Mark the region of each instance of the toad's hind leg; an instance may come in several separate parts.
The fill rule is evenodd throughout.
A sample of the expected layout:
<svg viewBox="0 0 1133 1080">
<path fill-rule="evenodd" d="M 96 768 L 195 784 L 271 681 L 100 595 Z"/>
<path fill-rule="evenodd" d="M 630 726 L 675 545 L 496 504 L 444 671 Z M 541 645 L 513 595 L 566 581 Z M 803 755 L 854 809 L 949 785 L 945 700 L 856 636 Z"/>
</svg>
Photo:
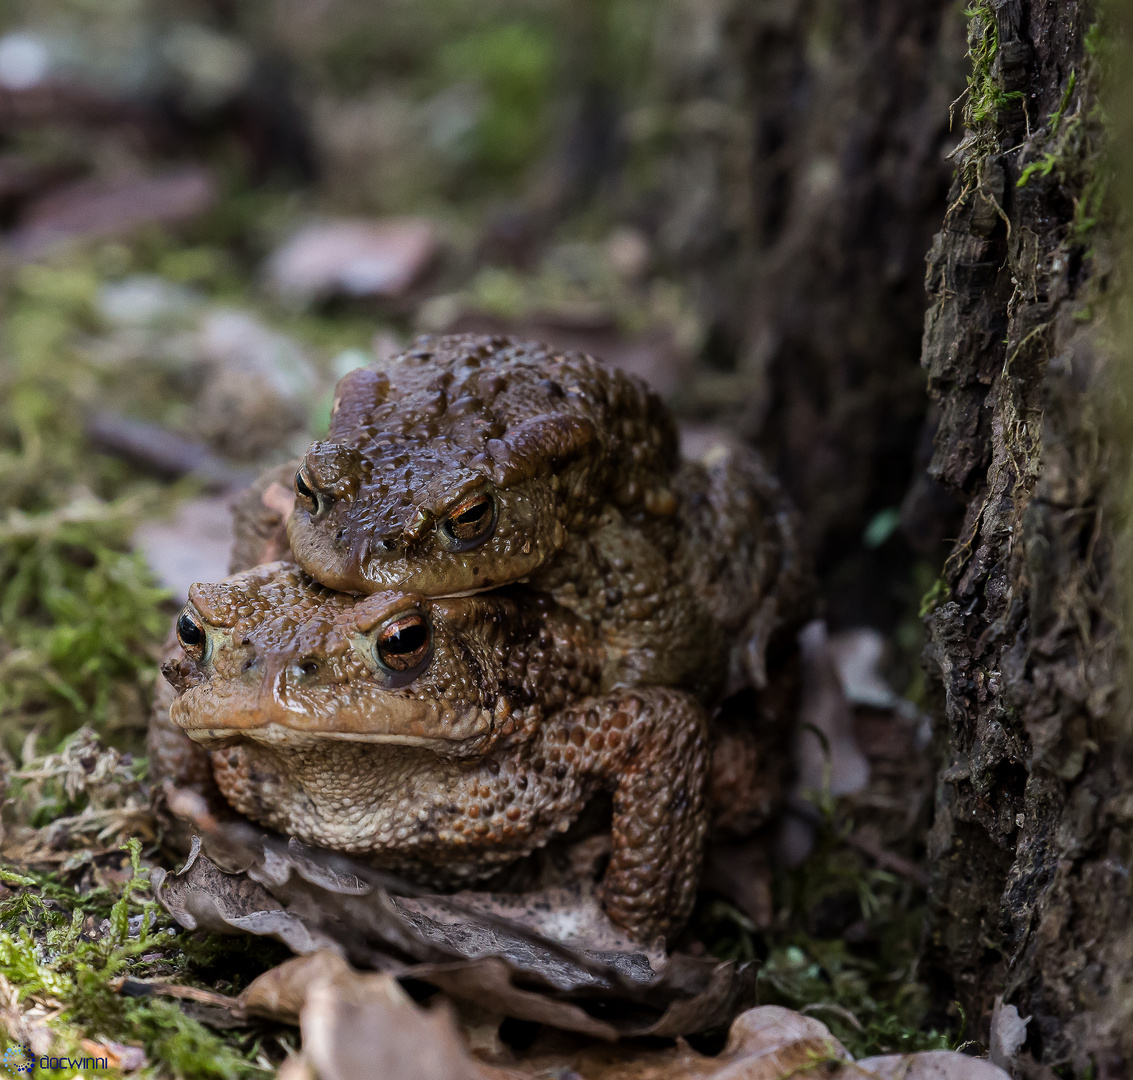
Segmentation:
<svg viewBox="0 0 1133 1080">
<path fill-rule="evenodd" d="M 707 822 L 706 792 L 710 758 L 707 718 L 702 706 L 691 695 L 671 689 L 655 688 L 613 694 L 589 703 L 574 713 L 584 730 L 571 738 L 582 752 L 583 768 L 613 793 L 612 853 L 600 890 L 604 908 L 611 919 L 639 940 L 649 941 L 659 935 L 673 936 L 691 913 L 699 877 Z"/>
</svg>

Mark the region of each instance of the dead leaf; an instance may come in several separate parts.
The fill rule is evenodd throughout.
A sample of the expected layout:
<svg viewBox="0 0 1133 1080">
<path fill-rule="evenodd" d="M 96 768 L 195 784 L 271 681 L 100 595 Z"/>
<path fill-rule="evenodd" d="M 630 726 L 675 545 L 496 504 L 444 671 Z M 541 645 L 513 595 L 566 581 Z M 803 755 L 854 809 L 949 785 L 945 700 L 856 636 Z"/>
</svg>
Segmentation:
<svg viewBox="0 0 1133 1080">
<path fill-rule="evenodd" d="M 884 636 L 874 629 L 859 626 L 830 635 L 827 646 L 845 696 L 851 704 L 867 706 L 878 709 L 893 709 L 899 699 L 880 672 L 880 665 L 885 653 L 886 643 Z"/>
<path fill-rule="evenodd" d="M 230 508 L 226 497 L 191 499 L 179 505 L 173 517 L 166 521 L 145 521 L 135 530 L 133 542 L 142 552 L 161 584 L 171 590 L 180 604 L 187 599 L 190 586 L 196 582 L 219 580 L 226 576 L 233 536 Z"/>
<path fill-rule="evenodd" d="M 609 922 L 592 893 L 579 887 L 547 889 L 512 896 L 465 892 L 456 895 L 392 899 L 395 906 L 408 916 L 423 938 L 444 948 L 455 948 L 468 960 L 505 955 L 514 968 L 539 976 L 549 985 L 561 991 L 608 987 L 611 968 L 629 981 L 648 985 L 668 963 L 663 950 L 655 947 L 647 953 Z M 548 956 L 543 943 L 551 940 L 577 952 L 563 952 L 557 957 Z M 586 957 L 591 966 L 580 967 L 575 957 Z M 517 930 L 528 930 L 530 936 L 517 934 Z"/>
<path fill-rule="evenodd" d="M 200 854 L 200 841 L 195 837 L 188 861 L 178 873 L 169 876 L 162 868 L 153 869 L 151 878 L 155 896 L 180 925 L 190 930 L 203 929 L 222 934 L 244 932 L 276 938 L 298 953 L 303 954 L 323 949 L 338 951 L 339 947 L 333 940 L 306 925 L 298 916 L 282 909 L 266 890 L 243 874 L 226 874 Z"/>
<path fill-rule="evenodd" d="M 288 1023 L 297 1023 L 311 986 L 317 983 L 341 980 L 354 974 L 348 964 L 338 953 L 330 951 L 319 951 L 286 961 L 257 977 L 239 996 L 235 1007 L 246 1012 Z"/>
<path fill-rule="evenodd" d="M 801 699 L 799 704 L 795 755 L 797 778 L 790 802 L 804 811 L 802 816 L 794 815 L 784 821 L 779 842 L 780 856 L 789 866 L 799 865 L 813 847 L 814 831 L 804 812 L 816 795 L 846 795 L 863 790 L 869 784 L 870 764 L 854 739 L 852 711 L 844 693 L 831 653 L 825 621 L 815 620 L 805 626 L 798 636 L 801 665 Z"/>
<path fill-rule="evenodd" d="M 300 230 L 272 255 L 267 265 L 267 276 L 274 289 L 284 297 L 300 302 L 336 296 L 397 298 L 403 296 L 421 277 L 438 255 L 439 241 L 434 226 L 424 219 L 393 219 L 389 220 L 343 220 L 310 225 Z"/>
<path fill-rule="evenodd" d="M 1008 1074 L 990 1062 L 953 1051 L 937 1050 L 908 1055 L 890 1055 L 863 1059 L 856 1064 L 866 1076 L 880 1080 L 1009 1080 Z"/>
<path fill-rule="evenodd" d="M 1002 995 L 998 995 L 995 1000 L 991 1019 L 989 1057 L 990 1061 L 1008 1073 L 1012 1072 L 1012 1064 L 1020 1048 L 1026 1039 L 1026 1030 L 1031 1017 L 1021 1018 L 1015 1005 L 1004 1005 Z"/>
<path fill-rule="evenodd" d="M 836 669 L 824 622 L 814 621 L 806 626 L 799 636 L 802 670 L 802 698 L 799 709 L 800 733 L 798 754 L 799 792 L 820 791 L 827 787 L 831 795 L 843 795 L 862 790 L 869 782 L 869 764 L 854 740 L 851 711 Z"/>
<path fill-rule="evenodd" d="M 320 1080 L 370 1080 L 375 1077 L 396 1077 L 400 1080 L 476 1080 L 486 1075 L 464 1046 L 451 1011 L 445 1006 L 426 1010 L 414 1004 L 392 976 L 373 974 L 348 980 L 316 982 L 309 990 L 300 1020 L 304 1056 L 313 1066 Z"/>
<path fill-rule="evenodd" d="M 177 224 L 197 217 L 210 208 L 217 196 L 216 183 L 211 171 L 199 166 L 184 166 L 158 175 L 100 180 L 85 180 L 58 187 L 28 205 L 10 241 L 12 247 L 22 256 L 32 258 L 69 241 L 124 234 L 149 224 Z"/>
<path fill-rule="evenodd" d="M 604 1040 L 602 1045 L 571 1044 L 558 1035 L 545 1050 L 537 1044 L 526 1053 L 495 1052 L 516 1059 L 516 1068 L 493 1067 L 473 1059 L 448 1006 L 424 1009 L 412 1003 L 393 974 L 355 971 L 337 952 L 321 951 L 289 960 L 257 977 L 237 999 L 195 988 L 163 984 L 131 984 L 133 992 L 144 985 L 148 991 L 227 1010 L 236 1021 L 254 1015 L 301 1026 L 303 1052 L 287 1061 L 279 1074 L 297 1080 L 351 1080 L 355 1077 L 386 1076 L 424 1080 L 520 1080 L 524 1077 L 583 1076 L 591 1080 L 783 1080 L 813 1074 L 829 1080 L 1004 1080 L 1005 1074 L 989 1062 L 948 1051 L 878 1057 L 854 1063 L 841 1044 L 819 1020 L 778 1006 L 761 1006 L 741 1013 L 733 1020 L 725 1049 L 717 1056 L 700 1055 L 681 1040 L 668 1049 L 614 1042 L 625 1028 L 591 1016 L 580 1006 L 517 987 L 509 967 L 500 958 L 409 969 L 414 978 L 423 978 L 454 996 L 476 1002 L 481 1021 L 493 1030 L 504 1015 L 519 1015 L 554 1028 Z M 666 1034 L 664 1020 L 634 1034 Z M 565 1014 L 573 1013 L 573 1023 L 562 1022 Z"/>
<path fill-rule="evenodd" d="M 762 1006 L 744 1012 L 733 1022 L 725 1049 L 716 1057 L 700 1054 L 681 1041 L 675 1046 L 658 1050 L 641 1044 L 586 1047 L 571 1051 L 552 1046 L 543 1051 L 537 1047 L 521 1057 L 519 1069 L 524 1077 L 584 1077 L 588 1080 L 792 1080 L 810 1075 L 828 1080 L 863 1080 L 864 1075 L 853 1066 L 848 1053 L 821 1022 L 777 1006 Z"/>
<path fill-rule="evenodd" d="M 474 1003 L 490 1002 L 494 1011 L 502 1016 L 510 1016 L 613 1042 L 620 1036 L 618 1028 L 589 1014 L 578 1004 L 561 1000 L 515 985 L 511 968 L 500 958 L 489 957 L 479 961 L 417 966 L 409 969 L 407 975 L 432 984 L 455 998 Z"/>
<path fill-rule="evenodd" d="M 605 1038 L 618 1034 L 678 1035 L 725 1024 L 753 997 L 754 968 L 703 957 L 667 955 L 658 947 L 644 949 L 624 937 L 583 887 L 549 889 L 508 896 L 469 892 L 453 895 L 428 894 L 371 867 L 267 834 L 243 821 L 217 821 L 202 798 L 175 789 L 167 799 L 171 810 L 192 816 L 194 827 L 203 835 L 207 859 L 196 841 L 187 867 L 175 876 L 157 875 L 156 895 L 180 923 L 275 936 L 301 955 L 328 947 L 358 967 L 388 971 L 429 982 L 469 1001 L 499 1000 L 511 1016 Z M 619 1002 L 616 1019 L 591 1017 L 587 1002 Z"/>
</svg>

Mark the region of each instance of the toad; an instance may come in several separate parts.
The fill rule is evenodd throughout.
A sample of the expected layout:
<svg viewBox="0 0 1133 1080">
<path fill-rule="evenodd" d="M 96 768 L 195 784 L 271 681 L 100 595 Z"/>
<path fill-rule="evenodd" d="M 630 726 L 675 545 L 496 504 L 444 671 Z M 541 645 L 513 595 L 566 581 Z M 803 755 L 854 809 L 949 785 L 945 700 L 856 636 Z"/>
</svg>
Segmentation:
<svg viewBox="0 0 1133 1080">
<path fill-rule="evenodd" d="M 362 595 L 400 588 L 430 597 L 469 595 L 520 581 L 539 589 L 597 629 L 604 643 L 603 686 L 676 686 L 706 697 L 745 685 L 764 686 L 764 656 L 771 634 L 798 616 L 806 590 L 792 516 L 777 485 L 746 446 L 729 447 L 708 463 L 681 462 L 674 422 L 662 402 L 644 383 L 586 356 L 498 337 L 458 335 L 420 341 L 402 356 L 351 372 L 337 386 L 328 441 L 314 443 L 294 475 L 296 502 L 287 527 L 291 549 L 302 568 L 326 587 Z"/>
<path fill-rule="evenodd" d="M 195 585 L 175 627 L 182 652 L 163 667 L 177 693 L 168 717 L 207 753 L 213 777 L 223 796 L 240 814 L 309 844 L 345 852 L 425 883 L 452 886 L 484 879 L 567 830 L 593 795 L 606 790 L 612 799 L 611 855 L 600 886 L 603 903 L 612 920 L 642 941 L 675 932 L 688 916 L 695 894 L 707 821 L 705 794 L 710 765 L 709 726 L 704 708 L 688 693 L 663 687 L 602 693 L 603 650 L 584 621 L 544 596 L 515 589 L 446 599 L 385 590 L 361 599 L 324 589 L 289 562 L 257 567 L 216 585 Z M 172 767 L 183 770 L 190 759 L 181 754 Z"/>
</svg>

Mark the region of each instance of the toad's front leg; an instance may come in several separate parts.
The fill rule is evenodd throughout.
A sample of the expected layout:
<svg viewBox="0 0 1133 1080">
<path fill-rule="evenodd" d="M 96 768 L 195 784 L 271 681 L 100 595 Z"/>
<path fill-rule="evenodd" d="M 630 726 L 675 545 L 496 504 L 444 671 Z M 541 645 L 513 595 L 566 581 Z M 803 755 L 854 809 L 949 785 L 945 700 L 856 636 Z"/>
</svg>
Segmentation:
<svg viewBox="0 0 1133 1080">
<path fill-rule="evenodd" d="M 612 854 L 601 887 L 602 903 L 611 919 L 641 941 L 677 932 L 691 912 L 698 883 L 707 824 L 706 793 L 710 756 L 707 718 L 701 705 L 689 694 L 671 689 L 653 688 L 606 695 L 565 711 L 547 734 L 550 741 L 558 741 L 564 762 L 613 793 Z"/>
</svg>

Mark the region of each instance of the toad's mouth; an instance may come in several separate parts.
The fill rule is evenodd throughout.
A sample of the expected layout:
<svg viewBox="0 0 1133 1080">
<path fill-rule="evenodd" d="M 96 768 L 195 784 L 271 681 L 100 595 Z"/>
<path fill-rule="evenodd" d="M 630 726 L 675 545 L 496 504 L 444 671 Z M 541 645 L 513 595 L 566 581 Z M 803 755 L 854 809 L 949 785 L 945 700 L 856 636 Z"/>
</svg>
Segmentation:
<svg viewBox="0 0 1133 1080">
<path fill-rule="evenodd" d="M 527 584 L 530 580 L 530 576 L 527 572 L 517 577 L 491 581 L 483 585 L 461 591 L 430 592 L 427 588 L 418 586 L 411 590 L 431 601 L 467 598 L 489 592 L 496 592 L 509 586 Z M 384 584 L 384 579 L 376 574 L 365 573 L 367 580 L 379 584 Z"/>
<path fill-rule="evenodd" d="M 245 741 L 252 741 L 282 749 L 302 749 L 330 741 L 375 745 L 411 747 L 452 753 L 456 748 L 480 741 L 480 736 L 456 738 L 378 733 L 302 730 L 275 723 L 270 723 L 256 728 L 196 728 L 185 731 L 193 740 L 208 749 L 221 749 Z"/>
<path fill-rule="evenodd" d="M 446 708 L 436 702 L 407 699 L 398 703 L 399 708 L 365 708 L 363 703 L 355 702 L 355 708 L 297 709 L 266 694 L 249 699 L 237 694 L 220 701 L 196 701 L 193 688 L 172 705 L 169 718 L 196 742 L 211 749 L 234 740 L 250 740 L 283 751 L 333 742 L 375 746 L 382 745 L 430 749 L 449 756 L 472 754 L 493 736 L 493 714 L 478 704 L 460 709 Z"/>
</svg>

